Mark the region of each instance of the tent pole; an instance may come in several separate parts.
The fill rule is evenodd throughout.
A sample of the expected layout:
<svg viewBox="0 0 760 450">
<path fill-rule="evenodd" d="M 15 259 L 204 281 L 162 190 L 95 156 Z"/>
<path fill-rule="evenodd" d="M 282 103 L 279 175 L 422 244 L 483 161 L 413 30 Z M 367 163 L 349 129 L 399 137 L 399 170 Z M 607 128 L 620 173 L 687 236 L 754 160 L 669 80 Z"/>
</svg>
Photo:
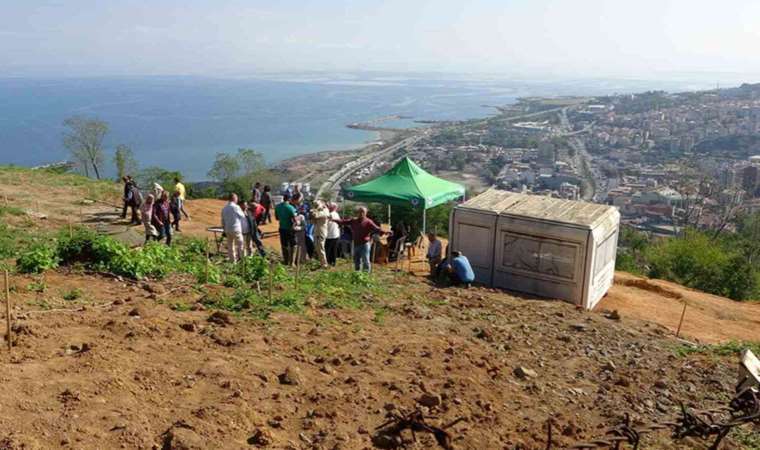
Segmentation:
<svg viewBox="0 0 760 450">
<path fill-rule="evenodd" d="M 426 232 L 426 210 L 423 206 L 423 223 L 422 230 L 423 236 Z"/>
<path fill-rule="evenodd" d="M 387 215 L 388 221 L 389 226 L 391 226 L 392 222 L 391 221 L 391 206 L 389 202 L 388 207 L 388 211 Z"/>
</svg>

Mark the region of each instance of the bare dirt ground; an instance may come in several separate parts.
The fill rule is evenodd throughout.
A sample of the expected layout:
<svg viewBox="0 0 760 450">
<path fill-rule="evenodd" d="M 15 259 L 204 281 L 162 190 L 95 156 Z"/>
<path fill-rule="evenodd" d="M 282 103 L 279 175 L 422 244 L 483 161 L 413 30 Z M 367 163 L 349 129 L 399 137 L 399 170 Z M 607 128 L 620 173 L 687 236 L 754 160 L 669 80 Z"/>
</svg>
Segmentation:
<svg viewBox="0 0 760 450">
<path fill-rule="evenodd" d="M 381 268 L 375 276 L 393 295 L 362 300 L 375 302 L 371 308 L 337 309 L 310 303 L 303 314 L 278 313 L 263 322 L 245 314 L 216 314 L 202 306 L 205 294 L 184 277 L 174 276 L 161 282 L 136 282 L 63 268 L 40 276 L 14 276 L 11 281 L 15 337 L 12 357 L 0 347 L 0 449 L 105 448 L 172 449 L 265 448 L 290 449 L 371 449 L 374 428 L 383 422 L 388 411 L 422 409 L 436 426 L 464 418 L 450 429 L 455 449 L 546 449 L 546 422 L 552 419 L 554 449 L 599 437 L 626 412 L 638 421 L 660 421 L 675 414 L 681 401 L 692 407 L 707 408 L 724 405 L 736 380 L 736 358 L 704 354 L 677 355 L 681 343 L 673 339 L 673 324 L 680 316 L 682 298 L 690 302 L 684 327 L 687 336 L 710 342 L 740 339 L 760 341 L 757 305 L 739 304 L 667 283 L 618 274 L 617 282 L 596 313 L 580 311 L 566 303 L 520 296 L 489 289 L 438 288 L 417 275 L 394 274 Z M 34 219 L 34 226 L 64 227 L 83 205 L 82 218 L 92 224 L 113 222 L 117 195 L 107 189 L 100 193 L 46 181 L 54 197 L 41 196 L 38 208 L 48 219 Z M 187 204 L 193 220 L 181 223 L 185 235 L 209 236 L 205 228 L 218 225 L 222 201 L 200 200 Z M 24 180 L 0 179 L 0 194 L 10 197 L 12 206 L 36 202 Z M 707 448 L 701 441 L 671 441 L 665 432 L 646 436 L 646 448 Z M 405 433 L 408 449 L 436 448 L 431 436 L 418 432 L 416 443 Z M 118 221 L 111 226 L 139 236 L 141 230 Z M 733 436 L 722 448 L 743 448 Z M 79 290 L 79 299 L 64 300 L 65 294 Z M 9 219 L 23 224 L 31 215 Z M 82 204 L 82 198 L 98 198 L 98 202 Z M 601 310 L 618 310 L 620 319 Z M 276 236 L 265 243 L 276 248 Z"/>
<path fill-rule="evenodd" d="M 45 274 L 46 292 L 34 292 L 27 287 L 40 277 L 13 277 L 17 339 L 10 362 L 4 350 L 0 367 L 0 449 L 34 448 L 238 448 L 351 449 L 372 448 L 371 434 L 389 410 L 420 407 L 437 417 L 435 424 L 466 418 L 450 430 L 458 449 L 545 448 L 545 422 L 551 417 L 555 423 L 555 445 L 561 446 L 598 436 L 625 411 L 642 420 L 657 420 L 676 412 L 678 400 L 705 407 L 720 405 L 731 391 L 735 376 L 734 361 L 698 355 L 676 357 L 668 331 L 657 325 L 623 317 L 620 321 L 580 311 L 565 303 L 519 298 L 486 289 L 435 288 L 413 277 L 381 275 L 387 284 L 399 284 L 405 294 L 387 302 L 382 317 L 371 310 L 340 310 L 311 307 L 304 315 L 280 314 L 265 322 L 225 314 L 214 320 L 209 311 L 187 311 L 176 304 L 192 306 L 203 298 L 180 278 L 146 285 L 62 270 Z M 647 442 L 655 448 L 700 448 L 693 442 L 670 444 L 666 434 L 650 436 Z M 84 291 L 81 300 L 62 301 L 61 293 L 75 288 Z M 430 437 L 418 432 L 418 442 L 409 448 L 435 448 Z"/>
<path fill-rule="evenodd" d="M 624 316 L 655 322 L 676 333 L 685 302 L 686 308 L 681 333 L 685 337 L 708 343 L 731 341 L 760 341 L 760 302 L 739 302 L 687 288 L 669 281 L 646 279 L 618 271 L 615 280 L 615 284 L 606 297 L 598 305 L 597 309 L 619 310 Z"/>
</svg>

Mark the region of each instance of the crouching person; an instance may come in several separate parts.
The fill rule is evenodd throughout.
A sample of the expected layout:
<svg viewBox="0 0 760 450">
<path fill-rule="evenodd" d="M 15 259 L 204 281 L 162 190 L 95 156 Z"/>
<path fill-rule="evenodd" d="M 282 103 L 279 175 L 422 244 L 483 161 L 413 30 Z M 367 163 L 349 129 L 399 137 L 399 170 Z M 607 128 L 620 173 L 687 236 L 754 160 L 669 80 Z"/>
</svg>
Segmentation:
<svg viewBox="0 0 760 450">
<path fill-rule="evenodd" d="M 452 258 L 446 269 L 448 273 L 450 281 L 455 285 L 463 285 L 469 288 L 471 284 L 475 280 L 475 276 L 469 261 L 467 257 L 463 255 L 458 251 L 453 251 L 451 255 Z"/>
</svg>

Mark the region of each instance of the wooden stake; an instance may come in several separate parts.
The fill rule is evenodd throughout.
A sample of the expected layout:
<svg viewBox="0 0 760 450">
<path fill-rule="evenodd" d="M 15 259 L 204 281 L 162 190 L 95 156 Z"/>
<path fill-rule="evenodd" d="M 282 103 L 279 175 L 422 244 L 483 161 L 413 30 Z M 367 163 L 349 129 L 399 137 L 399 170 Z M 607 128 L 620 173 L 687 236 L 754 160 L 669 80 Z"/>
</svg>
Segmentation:
<svg viewBox="0 0 760 450">
<path fill-rule="evenodd" d="M 297 291 L 299 286 L 300 266 L 300 245 L 296 243 L 295 256 L 296 271 L 295 278 L 295 288 Z"/>
<path fill-rule="evenodd" d="M 12 343 L 13 339 L 12 332 L 12 326 L 10 302 L 9 275 L 7 270 L 4 271 L 5 293 L 6 306 L 7 326 L 7 335 L 8 349 L 10 355 L 12 351 Z"/>
<path fill-rule="evenodd" d="M 275 262 L 274 260 L 270 260 L 269 275 L 268 296 L 268 297 L 271 304 L 272 299 L 273 287 L 273 274 L 275 266 Z"/>
<path fill-rule="evenodd" d="M 677 330 L 676 337 L 678 338 L 680 335 L 680 333 L 684 319 L 685 314 L 687 306 L 687 303 L 684 299 L 684 303 L 682 312 Z"/>
<path fill-rule="evenodd" d="M 205 245 L 206 262 L 205 269 L 205 282 L 209 284 L 209 267 L 210 263 L 209 246 L 208 238 L 206 238 Z"/>
</svg>

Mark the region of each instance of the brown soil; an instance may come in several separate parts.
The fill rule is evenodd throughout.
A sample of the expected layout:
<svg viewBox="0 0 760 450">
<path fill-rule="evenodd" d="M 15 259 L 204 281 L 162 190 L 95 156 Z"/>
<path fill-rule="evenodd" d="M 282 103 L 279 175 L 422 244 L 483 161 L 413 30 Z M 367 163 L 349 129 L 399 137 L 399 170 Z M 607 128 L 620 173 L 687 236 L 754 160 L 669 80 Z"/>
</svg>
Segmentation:
<svg viewBox="0 0 760 450">
<path fill-rule="evenodd" d="M 604 299 L 597 305 L 597 310 L 617 310 L 624 316 L 655 322 L 676 333 L 685 302 L 686 308 L 681 333 L 682 337 L 709 343 L 732 341 L 760 341 L 760 302 L 738 302 L 687 288 L 667 281 L 646 279 L 618 271 L 615 280 L 615 284 Z"/>
<path fill-rule="evenodd" d="M 44 275 L 48 289 L 41 294 L 27 288 L 38 277 L 13 278 L 17 338 L 11 362 L 3 355 L 0 397 L 0 448 L 249 448 L 248 440 L 257 434 L 271 440 L 270 448 L 369 449 L 372 430 L 383 421 L 387 410 L 416 408 L 423 394 L 431 394 L 431 423 L 442 424 L 463 416 L 465 420 L 451 429 L 457 449 L 544 448 L 546 420 L 553 417 L 557 446 L 602 435 L 604 427 L 628 411 L 641 420 L 658 420 L 676 411 L 678 400 L 702 406 L 715 406 L 734 384 L 735 362 L 695 355 L 679 359 L 671 350 L 675 345 L 664 328 L 624 317 L 620 322 L 580 311 L 565 303 L 518 298 L 487 289 L 434 288 L 414 277 L 397 277 L 406 295 L 386 303 L 388 313 L 379 320 L 372 310 L 335 310 L 312 307 L 303 315 L 279 314 L 263 324 L 241 316 L 224 316 L 209 322 L 210 311 L 176 311 L 168 306 L 178 303 L 192 305 L 202 297 L 180 278 L 149 285 L 61 271 Z M 684 442 L 671 445 L 665 435 L 654 435 L 646 441 L 656 448 L 683 448 Z M 80 288 L 85 294 L 73 303 L 61 299 L 63 291 Z M 409 448 L 435 448 L 431 437 L 418 433 L 418 443 Z M 537 372 L 521 378 L 515 372 L 519 366 Z"/>
<path fill-rule="evenodd" d="M 460 417 L 466 419 L 450 429 L 456 449 L 546 448 L 546 420 L 553 419 L 555 445 L 565 447 L 577 441 L 599 437 L 626 412 L 641 421 L 662 420 L 678 411 L 678 401 L 704 409 L 725 404 L 736 378 L 736 358 L 697 354 L 676 356 L 673 334 L 685 299 L 689 304 L 683 330 L 687 336 L 710 342 L 737 339 L 760 340 L 758 305 L 736 303 L 657 280 L 644 280 L 622 273 L 597 310 L 618 310 L 621 320 L 612 320 L 597 312 L 583 312 L 566 303 L 512 295 L 491 289 L 436 288 L 419 276 L 395 276 L 381 269 L 376 276 L 399 296 L 382 299 L 383 309 L 339 310 L 310 305 L 304 314 L 277 314 L 263 323 L 244 315 L 213 314 L 194 306 L 204 295 L 182 276 L 148 284 L 61 269 L 41 276 L 16 276 L 12 279 L 15 325 L 13 356 L 0 347 L 0 449 L 207 448 L 372 449 L 371 435 L 389 410 L 422 408 L 438 426 Z M 192 219 L 181 224 L 186 235 L 209 237 L 206 227 L 218 225 L 222 201 L 200 200 L 187 203 Z M 86 192 L 61 188 L 63 199 L 43 203 L 51 226 L 66 224 Z M 665 432 L 647 437 L 646 448 L 706 448 L 700 442 L 672 442 Z M 115 206 L 88 204 L 85 220 L 111 220 Z M 430 436 L 418 432 L 416 445 L 407 433 L 408 448 L 436 448 Z M 0 185 L 3 193 L 17 200 L 26 194 L 22 183 Z M 82 293 L 76 301 L 62 298 L 77 288 Z M 266 244 L 276 248 L 276 236 L 268 239 Z M 115 226 L 141 232 L 118 221 Z M 740 448 L 731 440 L 722 448 Z"/>
</svg>

